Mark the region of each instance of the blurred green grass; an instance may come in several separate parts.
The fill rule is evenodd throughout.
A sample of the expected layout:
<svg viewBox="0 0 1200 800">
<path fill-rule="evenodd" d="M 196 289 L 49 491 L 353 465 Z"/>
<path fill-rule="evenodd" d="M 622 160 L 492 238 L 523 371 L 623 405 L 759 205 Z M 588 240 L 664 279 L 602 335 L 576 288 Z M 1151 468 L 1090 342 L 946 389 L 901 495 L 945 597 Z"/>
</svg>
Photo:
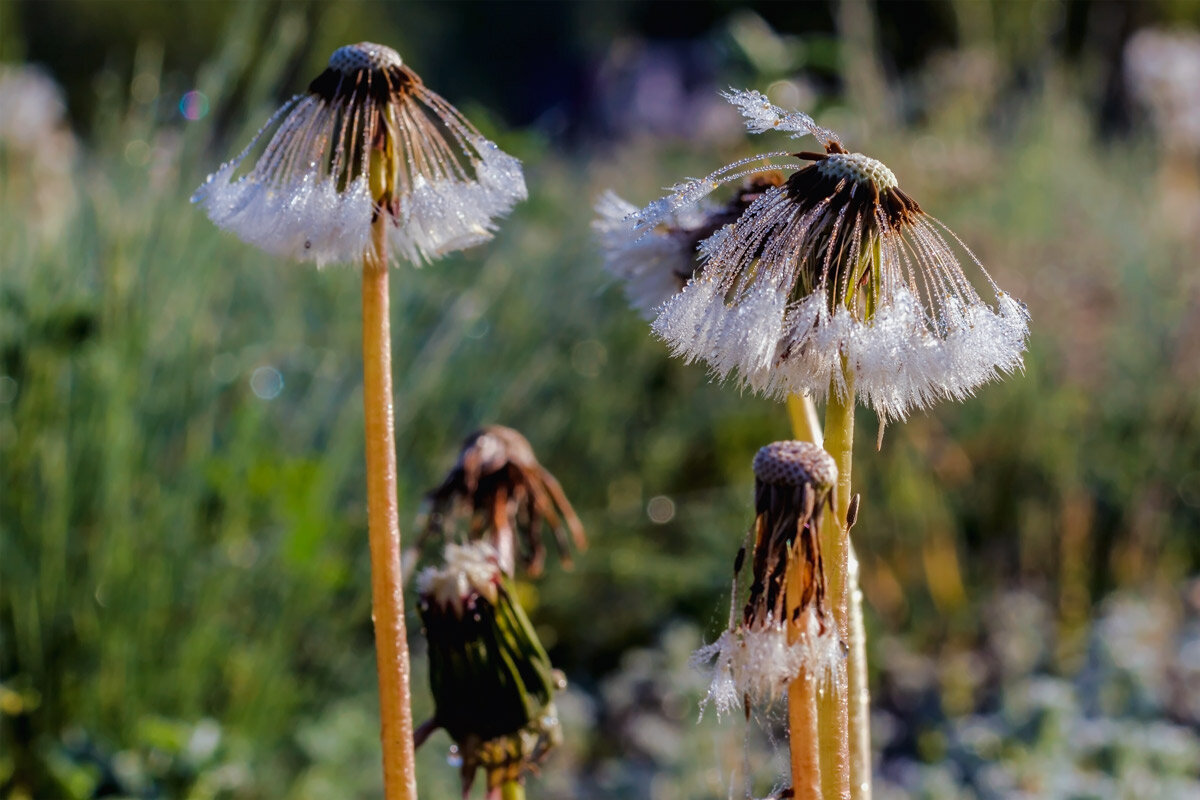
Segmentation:
<svg viewBox="0 0 1200 800">
<path fill-rule="evenodd" d="M 4 691 L 0 786 L 32 787 L 36 797 L 89 797 L 110 779 L 141 796 L 317 798 L 377 795 L 372 649 L 363 486 L 357 277 L 352 269 L 317 270 L 271 260 L 216 230 L 186 201 L 193 187 L 264 120 L 300 34 L 285 17 L 277 45 L 244 83 L 252 26 L 235 26 L 196 84 L 218 103 L 236 84 L 239 108 L 219 107 L 239 122 L 214 143 L 212 119 L 188 124 L 111 80 L 97 82 L 99 114 L 62 187 L 63 227 L 46 236 L 30 215 L 20 157 L 1 153 L 0 372 L 9 379 L 0 412 L 0 673 Z M 907 126 L 862 123 L 848 106 L 829 112 L 894 169 L 909 191 L 971 244 L 1000 284 L 1030 305 L 1034 329 L 1026 372 L 888 430 L 881 453 L 873 453 L 874 420 L 860 413 L 858 481 L 865 498 L 857 534 L 871 630 L 900 634 L 918 649 L 974 640 L 991 591 L 1019 583 L 1045 595 L 1060 625 L 1056 669 L 1079 665 L 1096 601 L 1117 587 L 1173 587 L 1197 571 L 1200 549 L 1200 376 L 1188 337 L 1200 309 L 1194 235 L 1164 214 L 1159 154 L 1150 141 L 1098 139 L 1080 74 L 1053 67 L 998 114 L 972 87 L 941 87 L 953 64 L 929 66 L 923 118 Z M 683 174 L 699 174 L 737 154 L 681 142 L 636 141 L 568 153 L 536 131 L 487 131 L 526 162 L 531 198 L 502 227 L 494 243 L 422 269 L 400 266 L 392 280 L 401 505 L 410 522 L 469 430 L 490 421 L 522 429 L 580 511 L 594 544 L 572 573 L 556 571 L 529 590 L 532 614 L 558 663 L 599 710 L 571 764 L 599 778 L 597 796 L 627 796 L 639 761 L 605 736 L 605 687 L 629 669 L 628 651 L 651 645 L 681 617 L 713 632 L 725 618 L 729 565 L 751 516 L 750 458 L 760 444 L 789 435 L 783 408 L 711 383 L 700 369 L 673 362 L 601 272 L 588 227 L 592 200 L 606 187 L 643 202 Z M 438 739 L 422 753 L 422 786 L 431 797 L 454 791 Z M 648 520 L 647 501 L 669 496 L 677 513 L 662 525 Z M 161 53 L 145 46 L 136 73 L 155 75 Z M 631 773 L 604 783 L 602 766 L 617 757 Z M 418 715 L 430 707 L 421 675 L 416 676 Z M 680 766 L 676 791 L 695 778 Z M 138 754 L 124 768 L 112 753 Z M 878 670 L 887 654 L 873 644 Z"/>
</svg>

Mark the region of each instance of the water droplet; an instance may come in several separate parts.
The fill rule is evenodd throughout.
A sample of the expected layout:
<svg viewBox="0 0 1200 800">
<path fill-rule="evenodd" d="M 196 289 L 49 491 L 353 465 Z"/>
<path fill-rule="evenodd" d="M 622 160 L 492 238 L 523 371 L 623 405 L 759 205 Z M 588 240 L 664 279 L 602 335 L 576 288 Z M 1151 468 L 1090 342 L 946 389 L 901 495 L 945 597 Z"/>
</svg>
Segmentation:
<svg viewBox="0 0 1200 800">
<path fill-rule="evenodd" d="M 458 747 L 455 745 L 451 745 L 448 751 L 446 761 L 449 766 L 457 768 L 462 766 L 463 759 Z"/>
</svg>

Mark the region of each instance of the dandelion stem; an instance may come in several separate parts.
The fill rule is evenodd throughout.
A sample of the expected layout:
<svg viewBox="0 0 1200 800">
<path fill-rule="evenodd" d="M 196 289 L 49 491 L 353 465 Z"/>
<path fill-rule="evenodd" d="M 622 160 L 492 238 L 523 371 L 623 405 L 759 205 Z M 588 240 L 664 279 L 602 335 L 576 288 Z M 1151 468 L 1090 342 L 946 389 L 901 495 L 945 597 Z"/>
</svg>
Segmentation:
<svg viewBox="0 0 1200 800">
<path fill-rule="evenodd" d="M 859 563 L 852 539 L 847 545 L 847 583 L 849 626 L 849 653 L 847 689 L 849 693 L 849 735 L 851 800 L 871 800 L 872 794 L 871 778 L 870 707 L 866 652 L 866 635 L 862 609 L 863 597 L 859 585 Z M 787 407 L 795 438 L 821 446 L 823 437 L 815 406 L 811 397 L 792 394 L 787 399 Z"/>
<path fill-rule="evenodd" d="M 788 686 L 788 728 L 793 795 L 798 800 L 822 800 L 821 738 L 818 717 L 818 681 L 821 677 L 804 670 Z M 791 558 L 786 584 L 787 590 L 788 619 L 792 619 L 792 610 L 799 605 L 803 584 L 803 558 Z M 793 641 L 800 632 L 794 624 L 789 630 L 789 641 Z"/>
<path fill-rule="evenodd" d="M 789 394 L 787 398 L 787 408 L 795 439 L 810 442 L 821 448 L 823 439 L 820 421 L 814 403 L 809 395 Z"/>
<path fill-rule="evenodd" d="M 838 468 L 834 513 L 825 515 L 822 520 L 821 545 L 826 572 L 826 582 L 831 609 L 839 635 L 844 642 L 850 643 L 848 604 L 848 537 L 845 525 L 851 497 L 851 477 L 855 402 L 853 384 L 854 374 L 843 361 L 843 377 L 845 384 L 840 390 L 835 380 L 831 385 L 826 409 L 824 449 L 834 458 Z M 824 798 L 850 798 L 849 719 L 849 700 L 846 675 L 838 675 L 830 689 L 819 696 L 819 722 L 821 730 L 826 733 L 821 743 Z"/>
<path fill-rule="evenodd" d="M 863 599 L 859 583 L 859 563 L 852 540 L 848 546 L 848 565 L 847 576 L 849 600 L 849 620 L 850 638 L 849 642 L 848 689 L 850 700 L 849 732 L 851 793 L 852 800 L 872 800 L 871 776 L 870 707 L 866 650 L 866 635 L 862 607 Z"/>
<path fill-rule="evenodd" d="M 384 215 L 380 215 L 373 226 L 373 247 L 363 262 L 363 353 L 365 432 L 369 543 L 371 559 L 372 601 L 377 656 L 384 774 L 385 800 L 417 800 L 410 695 L 410 669 L 403 601 L 391 368 L 388 274 Z"/>
</svg>

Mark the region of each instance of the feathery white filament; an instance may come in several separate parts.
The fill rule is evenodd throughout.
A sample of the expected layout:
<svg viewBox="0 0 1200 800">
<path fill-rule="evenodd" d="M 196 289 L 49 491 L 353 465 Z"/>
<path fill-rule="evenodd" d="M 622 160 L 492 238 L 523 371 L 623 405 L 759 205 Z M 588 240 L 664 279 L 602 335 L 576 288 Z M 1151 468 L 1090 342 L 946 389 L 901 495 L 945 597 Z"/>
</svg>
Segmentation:
<svg viewBox="0 0 1200 800">
<path fill-rule="evenodd" d="M 694 252 L 687 237 L 671 231 L 641 235 L 636 229 L 633 215 L 639 210 L 612 192 L 607 192 L 600 197 L 595 206 L 597 217 L 592 226 L 598 237 L 604 257 L 604 267 L 615 277 L 621 280 L 628 300 L 646 319 L 652 319 L 660 306 L 677 292 L 694 270 Z M 702 223 L 703 212 L 686 208 L 683 214 L 673 215 L 669 222 L 672 228 L 681 229 Z"/>
<path fill-rule="evenodd" d="M 845 678 L 844 665 L 845 655 L 831 618 L 819 619 L 814 608 L 804 611 L 805 631 L 789 644 L 787 626 L 768 619 L 765 624 L 751 627 L 743 625 L 723 631 L 717 641 L 698 649 L 692 656 L 691 663 L 695 668 L 710 671 L 712 675 L 710 686 L 701 706 L 701 712 L 711 703 L 720 715 L 741 709 L 747 697 L 752 702 L 768 705 L 785 694 L 788 684 L 802 675 L 816 682 L 821 690 L 843 691 Z"/>
<path fill-rule="evenodd" d="M 819 125 L 808 115 L 798 111 L 788 111 L 772 104 L 763 93 L 753 90 L 736 90 L 731 87 L 729 91 L 721 93 L 724 98 L 739 109 L 746 122 L 747 131 L 754 133 L 762 133 L 774 130 L 794 133 L 793 139 L 806 135 L 812 135 L 823 145 L 830 141 L 841 145 L 841 139 L 835 132 Z"/>
</svg>

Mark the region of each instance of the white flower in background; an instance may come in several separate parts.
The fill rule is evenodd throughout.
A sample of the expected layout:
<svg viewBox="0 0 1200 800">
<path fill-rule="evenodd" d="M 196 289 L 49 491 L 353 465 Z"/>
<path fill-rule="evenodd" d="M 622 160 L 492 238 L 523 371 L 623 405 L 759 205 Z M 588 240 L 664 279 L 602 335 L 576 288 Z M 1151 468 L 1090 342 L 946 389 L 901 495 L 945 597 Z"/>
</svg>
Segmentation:
<svg viewBox="0 0 1200 800">
<path fill-rule="evenodd" d="M 1193 31 L 1165 31 L 1147 28 L 1139 31 L 1131 37 L 1125 48 L 1125 68 L 1131 92 L 1149 109 L 1155 126 L 1167 144 L 1192 152 L 1200 151 L 1200 34 Z"/>
<path fill-rule="evenodd" d="M 6 181 L 0 183 L 0 196 L 13 199 L 9 206 L 24 214 L 24 226 L 47 243 L 53 243 L 61 236 L 78 203 L 78 173 L 75 162 L 78 146 L 66 116 L 66 104 L 61 89 L 53 79 L 37 66 L 22 65 L 0 65 L 0 159 Z"/>
<path fill-rule="evenodd" d="M 386 215 L 389 249 L 417 264 L 489 240 L 495 227 L 493 220 L 527 197 L 520 163 L 481 135 L 460 112 L 427 87 L 392 48 L 366 42 L 339 48 L 330 59 L 328 68 L 310 84 L 308 94 L 295 96 L 280 109 L 241 154 L 211 175 L 192 198 L 207 210 L 212 222 L 270 253 L 319 264 L 360 261 L 372 243 L 372 225 L 378 214 Z M 249 170 L 240 167 L 259 142 L 270 136 Z"/>
<path fill-rule="evenodd" d="M 844 687 L 845 648 L 824 605 L 826 593 L 825 575 L 818 531 L 824 510 L 832 507 L 832 493 L 839 473 L 832 457 L 814 443 L 782 440 L 760 448 L 754 459 L 756 521 L 753 529 L 752 576 L 748 598 L 740 616 L 732 611 L 730 624 L 717 641 L 696 651 L 692 664 L 703 667 L 711 663 L 712 681 L 704 703 L 713 703 L 720 715 L 741 707 L 746 702 L 769 704 L 786 693 L 787 685 L 802 675 L 837 692 Z M 735 562 L 734 604 L 738 597 L 736 582 L 748 552 L 743 547 Z"/>
<path fill-rule="evenodd" d="M 46 146 L 45 137 L 53 134 L 64 125 L 66 106 L 60 89 L 53 79 L 34 66 L 0 66 L 0 144 L 24 152 L 32 152 Z"/>
<path fill-rule="evenodd" d="M 963 399 L 984 382 L 1022 367 L 1029 319 L 1025 306 L 998 288 L 969 248 L 900 189 L 895 174 L 876 159 L 846 151 L 836 134 L 815 124 L 806 114 L 781 110 L 756 91 L 736 91 L 725 96 L 742 111 L 752 132 L 776 130 L 817 137 L 826 152 L 773 152 L 738 161 L 703 178 L 687 181 L 631 216 L 632 226 L 648 238 L 656 237 L 722 185 L 774 170 L 793 171 L 780 185 L 767 188 L 734 220 L 697 246 L 703 263 L 694 278 L 661 308 L 652 327 L 679 357 L 707 362 L 720 379 L 735 373 L 752 390 L 778 397 L 806 391 L 821 400 L 832 390 L 842 396 L 851 391 L 886 422 L 943 399 Z M 964 270 L 964 263 L 982 278 L 996 297 L 994 308 L 980 297 Z"/>
</svg>

